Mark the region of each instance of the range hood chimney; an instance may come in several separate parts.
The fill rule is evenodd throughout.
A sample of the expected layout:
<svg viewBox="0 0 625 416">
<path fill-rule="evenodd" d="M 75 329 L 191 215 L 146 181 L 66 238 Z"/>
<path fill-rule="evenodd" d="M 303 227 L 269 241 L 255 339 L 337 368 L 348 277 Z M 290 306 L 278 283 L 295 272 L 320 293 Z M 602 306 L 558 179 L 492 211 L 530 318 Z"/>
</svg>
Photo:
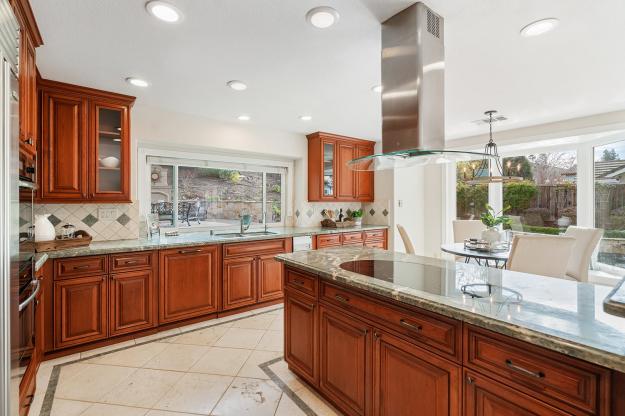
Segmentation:
<svg viewBox="0 0 625 416">
<path fill-rule="evenodd" d="M 484 154 L 475 152 L 444 151 L 445 139 L 444 102 L 444 19 L 421 2 L 412 5 L 390 18 L 382 24 L 382 83 L 383 87 L 382 100 L 382 154 L 356 159 L 349 162 L 349 166 L 355 170 L 381 170 L 433 163 L 442 163 L 463 160 L 482 159 Z"/>
</svg>

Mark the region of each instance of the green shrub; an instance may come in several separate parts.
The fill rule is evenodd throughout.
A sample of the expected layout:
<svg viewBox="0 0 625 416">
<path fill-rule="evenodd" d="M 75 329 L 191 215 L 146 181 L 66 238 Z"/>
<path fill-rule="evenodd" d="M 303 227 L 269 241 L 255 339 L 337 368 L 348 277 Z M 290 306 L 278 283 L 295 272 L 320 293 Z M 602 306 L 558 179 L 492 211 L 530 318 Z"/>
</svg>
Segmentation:
<svg viewBox="0 0 625 416">
<path fill-rule="evenodd" d="M 606 230 L 604 233 L 603 237 L 606 238 L 625 238 L 625 230 Z"/>
<path fill-rule="evenodd" d="M 456 189 L 457 207 L 457 214 L 459 218 L 467 217 L 471 215 L 478 217 L 484 212 L 486 211 L 485 207 L 488 202 L 488 185 L 486 184 L 470 185 L 458 180 Z"/>
<path fill-rule="evenodd" d="M 529 208 L 531 200 L 536 196 L 538 190 L 535 184 L 529 181 L 523 181 L 521 182 L 514 182 L 506 184 L 503 189 L 503 200 L 504 206 L 510 206 L 513 213 L 519 213 Z"/>
<path fill-rule="evenodd" d="M 551 227 L 533 226 L 529 225 L 523 225 L 523 232 L 534 233 L 546 234 L 553 235 L 558 235 L 560 234 L 560 230 L 559 228 Z"/>
</svg>

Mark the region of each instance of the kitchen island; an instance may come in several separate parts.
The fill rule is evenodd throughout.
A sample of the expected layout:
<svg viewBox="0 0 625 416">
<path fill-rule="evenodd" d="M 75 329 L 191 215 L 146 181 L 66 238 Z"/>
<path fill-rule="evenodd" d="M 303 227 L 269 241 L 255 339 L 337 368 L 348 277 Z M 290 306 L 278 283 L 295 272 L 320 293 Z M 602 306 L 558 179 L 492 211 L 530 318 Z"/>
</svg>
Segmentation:
<svg viewBox="0 0 625 416">
<path fill-rule="evenodd" d="M 292 370 L 345 413 L 351 415 L 440 415 L 444 414 L 487 415 L 621 415 L 625 413 L 625 319 L 603 312 L 603 302 L 611 288 L 367 248 L 344 248 L 282 254 L 276 257 L 285 264 L 285 359 Z"/>
</svg>

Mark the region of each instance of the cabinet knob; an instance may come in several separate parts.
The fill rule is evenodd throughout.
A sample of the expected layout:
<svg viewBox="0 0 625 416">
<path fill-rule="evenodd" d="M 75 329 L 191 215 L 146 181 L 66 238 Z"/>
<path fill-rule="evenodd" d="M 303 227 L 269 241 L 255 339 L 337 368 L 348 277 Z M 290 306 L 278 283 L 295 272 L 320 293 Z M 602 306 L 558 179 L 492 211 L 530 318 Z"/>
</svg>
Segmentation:
<svg viewBox="0 0 625 416">
<path fill-rule="evenodd" d="M 469 384 L 474 384 L 475 382 L 474 378 L 473 378 L 469 376 L 467 376 L 466 380 L 468 385 Z"/>
<path fill-rule="evenodd" d="M 375 339 L 379 339 L 380 338 L 380 334 L 376 331 L 375 333 L 374 331 L 374 337 Z"/>
<path fill-rule="evenodd" d="M 25 140 L 25 143 L 29 145 L 32 145 L 33 143 L 33 139 L 31 138 L 29 138 Z"/>
</svg>

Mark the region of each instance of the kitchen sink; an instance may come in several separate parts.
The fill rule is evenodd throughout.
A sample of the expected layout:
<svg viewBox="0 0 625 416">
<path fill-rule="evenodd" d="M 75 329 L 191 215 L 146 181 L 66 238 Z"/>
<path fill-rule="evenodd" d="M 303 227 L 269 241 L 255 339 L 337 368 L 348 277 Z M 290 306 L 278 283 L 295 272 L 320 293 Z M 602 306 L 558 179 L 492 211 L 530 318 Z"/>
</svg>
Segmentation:
<svg viewBox="0 0 625 416">
<path fill-rule="evenodd" d="M 215 235 L 216 237 L 227 238 L 236 238 L 250 236 L 258 236 L 273 235 L 277 234 L 276 232 L 264 231 L 256 231 L 258 232 L 251 231 L 253 232 L 237 233 L 239 232 L 229 233 L 216 233 Z"/>
</svg>

